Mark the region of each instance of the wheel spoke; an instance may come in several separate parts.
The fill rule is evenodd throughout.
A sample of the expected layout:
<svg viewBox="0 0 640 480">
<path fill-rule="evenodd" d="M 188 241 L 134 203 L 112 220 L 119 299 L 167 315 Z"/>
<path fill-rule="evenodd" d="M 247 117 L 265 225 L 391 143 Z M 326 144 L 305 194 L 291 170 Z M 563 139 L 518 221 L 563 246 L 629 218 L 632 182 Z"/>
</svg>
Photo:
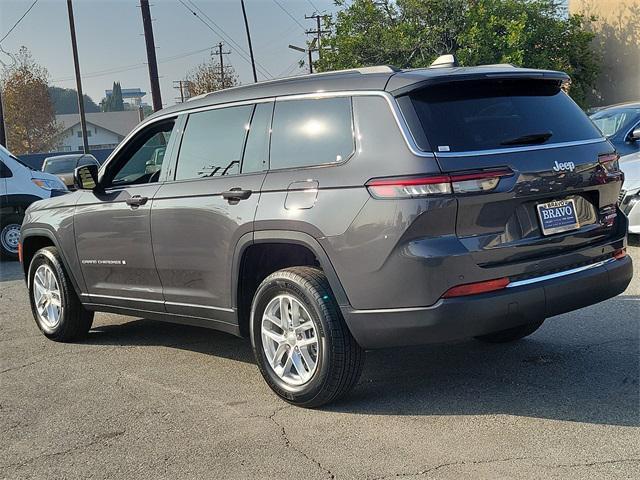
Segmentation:
<svg viewBox="0 0 640 480">
<path fill-rule="evenodd" d="M 272 362 L 272 367 L 276 368 L 277 366 L 281 365 L 283 356 L 287 353 L 287 346 L 284 342 L 278 346 L 278 347 L 275 352 L 274 355 Z"/>
<path fill-rule="evenodd" d="M 300 352 L 309 372 L 311 372 L 315 369 L 316 362 L 312 357 L 310 353 L 308 348 L 300 348 Z"/>
<path fill-rule="evenodd" d="M 305 322 L 296 327 L 296 333 L 301 334 L 307 331 L 307 330 L 314 329 L 314 325 L 312 321 L 309 320 Z"/>
<path fill-rule="evenodd" d="M 303 362 L 299 351 L 294 351 L 291 355 L 292 362 L 295 369 L 298 375 L 301 379 L 305 380 L 309 373 L 307 371 Z"/>
<path fill-rule="evenodd" d="M 263 328 L 263 329 L 262 333 L 270 339 L 277 343 L 279 345 L 285 342 L 285 337 L 282 335 L 275 332 L 274 331 Z"/>
<path fill-rule="evenodd" d="M 297 345 L 300 347 L 307 347 L 318 344 L 317 343 L 317 338 L 315 337 L 311 337 L 307 338 L 303 338 L 302 340 L 297 340 Z"/>
</svg>

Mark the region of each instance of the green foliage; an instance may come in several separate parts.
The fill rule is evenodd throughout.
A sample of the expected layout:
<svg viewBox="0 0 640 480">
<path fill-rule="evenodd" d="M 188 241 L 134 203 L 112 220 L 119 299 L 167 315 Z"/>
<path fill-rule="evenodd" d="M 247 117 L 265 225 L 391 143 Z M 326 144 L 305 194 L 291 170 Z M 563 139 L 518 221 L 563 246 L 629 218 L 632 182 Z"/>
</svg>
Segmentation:
<svg viewBox="0 0 640 480">
<path fill-rule="evenodd" d="M 78 106 L 77 91 L 74 89 L 69 89 L 51 86 L 48 90 L 56 114 L 78 114 Z M 101 111 L 99 107 L 88 95 L 84 94 L 83 96 L 85 112 L 88 113 L 93 113 Z"/>
<path fill-rule="evenodd" d="M 112 89 L 112 94 L 103 99 L 101 103 L 101 107 L 103 112 L 119 111 L 124 111 L 125 109 L 122 93 L 121 86 L 119 82 L 114 82 Z"/>
<path fill-rule="evenodd" d="M 573 78 L 569 94 L 583 107 L 587 107 L 587 97 L 593 94 L 600 69 L 600 58 L 592 42 L 594 36 L 589 27 L 592 18 L 568 13 L 558 0 L 398 0 L 394 1 L 352 0 L 337 0 L 341 9 L 325 24 L 332 32 L 323 43 L 322 58 L 315 63 L 316 70 L 322 71 L 383 64 L 389 64 L 404 68 L 427 67 L 437 56 L 454 52 L 460 64 L 466 66 L 496 63 L 508 63 L 524 67 L 563 70 Z"/>
</svg>

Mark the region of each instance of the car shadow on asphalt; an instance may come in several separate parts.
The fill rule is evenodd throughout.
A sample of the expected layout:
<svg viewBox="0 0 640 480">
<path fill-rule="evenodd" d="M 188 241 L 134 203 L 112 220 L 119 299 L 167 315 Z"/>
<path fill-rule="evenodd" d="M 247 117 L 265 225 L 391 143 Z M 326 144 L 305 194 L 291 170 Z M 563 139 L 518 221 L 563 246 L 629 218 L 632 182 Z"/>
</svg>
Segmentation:
<svg viewBox="0 0 640 480">
<path fill-rule="evenodd" d="M 534 335 L 517 343 L 497 345 L 470 340 L 452 343 L 373 351 L 367 352 L 366 364 L 360 382 L 352 392 L 337 403 L 324 407 L 326 411 L 373 415 L 490 415 L 501 414 L 610 425 L 640 426 L 640 415 L 638 399 L 638 337 L 602 341 L 573 332 L 569 320 L 555 325 L 552 318 Z M 147 320 L 134 320 L 116 325 L 101 325 L 92 330 L 84 343 L 113 345 L 160 346 L 172 347 L 254 364 L 250 343 L 231 335 L 206 329 Z M 625 296 L 610 300 L 609 310 L 615 312 L 629 311 L 630 302 L 640 302 L 640 297 Z M 594 327 L 600 328 L 607 318 L 598 318 Z M 638 318 L 627 320 L 634 325 Z"/>
</svg>

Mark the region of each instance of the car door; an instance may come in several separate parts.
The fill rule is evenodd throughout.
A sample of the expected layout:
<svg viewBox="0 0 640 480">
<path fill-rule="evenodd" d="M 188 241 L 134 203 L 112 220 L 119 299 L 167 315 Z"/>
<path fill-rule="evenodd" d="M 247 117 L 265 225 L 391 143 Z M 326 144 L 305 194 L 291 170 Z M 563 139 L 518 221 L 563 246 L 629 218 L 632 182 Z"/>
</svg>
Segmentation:
<svg viewBox="0 0 640 480">
<path fill-rule="evenodd" d="M 163 184 L 154 199 L 151 214 L 151 227 L 155 257 L 166 303 L 166 310 L 170 313 L 230 322 L 234 321 L 231 296 L 232 260 L 235 247 L 240 237 L 251 231 L 268 160 L 269 131 L 273 107 L 272 101 L 253 105 L 243 105 L 206 110 L 189 114 L 176 158 L 173 179 Z"/>
<path fill-rule="evenodd" d="M 150 217 L 152 200 L 164 178 L 153 162 L 159 150 L 165 151 L 171 149 L 175 140 L 175 119 L 167 119 L 145 127 L 124 144 L 109 161 L 101 172 L 98 189 L 82 191 L 76 207 L 74 224 L 78 257 L 92 303 L 157 311 L 164 311 L 164 302 L 160 280 L 155 264 L 151 242 Z"/>
</svg>

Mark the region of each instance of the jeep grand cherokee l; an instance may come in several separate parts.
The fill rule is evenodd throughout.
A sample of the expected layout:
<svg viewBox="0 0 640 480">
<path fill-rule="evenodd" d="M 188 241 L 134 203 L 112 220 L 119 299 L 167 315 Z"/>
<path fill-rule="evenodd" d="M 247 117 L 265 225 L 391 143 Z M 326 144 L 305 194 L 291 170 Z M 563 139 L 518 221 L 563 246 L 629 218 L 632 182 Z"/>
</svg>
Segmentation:
<svg viewBox="0 0 640 480">
<path fill-rule="evenodd" d="M 366 349 L 446 341 L 470 336 L 489 342 L 510 342 L 531 334 L 549 317 L 599 302 L 623 292 L 632 277 L 632 261 L 626 254 L 627 221 L 616 205 L 623 179 L 613 147 L 562 89 L 566 74 L 501 65 L 468 68 L 446 67 L 404 71 L 378 67 L 284 79 L 224 90 L 158 112 L 134 129 L 99 170 L 89 165 L 76 170 L 77 192 L 37 203 L 29 209 L 22 229 L 21 252 L 35 320 L 47 338 L 68 342 L 88 333 L 96 310 L 213 328 L 250 338 L 258 367 L 273 391 L 292 404 L 313 407 L 335 400 L 357 383 Z M 160 149 L 163 153 L 160 169 L 146 168 Z"/>
</svg>

